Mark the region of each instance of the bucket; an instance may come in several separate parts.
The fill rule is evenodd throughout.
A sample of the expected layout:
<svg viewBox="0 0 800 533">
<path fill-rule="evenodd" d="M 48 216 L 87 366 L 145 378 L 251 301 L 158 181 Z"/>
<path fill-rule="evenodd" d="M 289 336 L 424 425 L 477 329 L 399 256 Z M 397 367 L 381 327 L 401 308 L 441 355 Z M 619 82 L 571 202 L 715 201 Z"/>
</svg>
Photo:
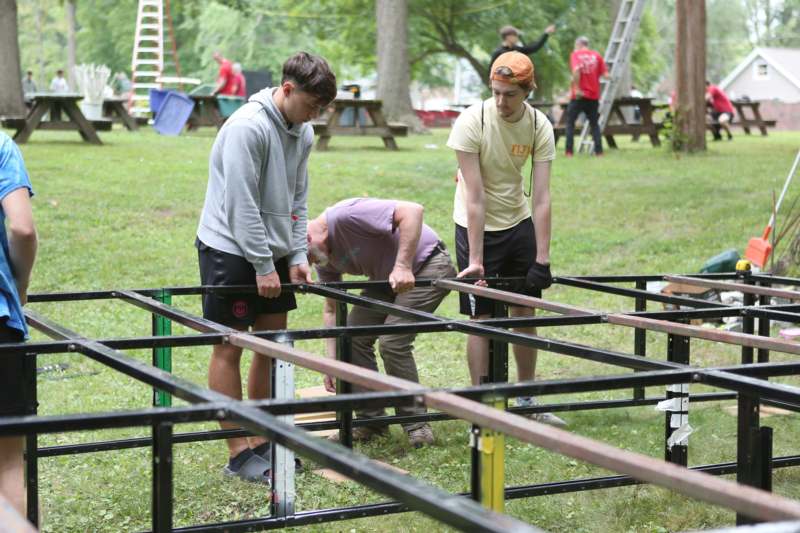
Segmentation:
<svg viewBox="0 0 800 533">
<path fill-rule="evenodd" d="M 104 118 L 102 114 L 102 109 L 103 105 L 102 102 L 98 103 L 90 102 L 84 100 L 80 102 L 80 107 L 83 114 L 88 120 L 101 120 Z"/>
<path fill-rule="evenodd" d="M 164 99 L 154 121 L 153 126 L 161 135 L 179 135 L 190 116 L 195 105 L 193 100 L 184 94 L 176 91 L 171 91 Z"/>
</svg>

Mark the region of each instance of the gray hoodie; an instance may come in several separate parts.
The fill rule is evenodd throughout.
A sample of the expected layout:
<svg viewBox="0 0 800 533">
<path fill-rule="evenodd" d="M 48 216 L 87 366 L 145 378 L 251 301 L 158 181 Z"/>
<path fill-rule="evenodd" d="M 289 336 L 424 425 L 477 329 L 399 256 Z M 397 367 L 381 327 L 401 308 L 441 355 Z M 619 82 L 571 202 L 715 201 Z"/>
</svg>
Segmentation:
<svg viewBox="0 0 800 533">
<path fill-rule="evenodd" d="M 208 187 L 197 233 L 199 240 L 213 248 L 243 257 L 254 266 L 256 274 L 265 275 L 275 270 L 273 261 L 286 257 L 290 266 L 307 262 L 307 162 L 313 142 L 313 129 L 308 123 L 294 124 L 289 128 L 272 100 L 273 88 L 267 88 L 255 94 L 228 119 L 217 135 L 210 154 Z"/>
</svg>

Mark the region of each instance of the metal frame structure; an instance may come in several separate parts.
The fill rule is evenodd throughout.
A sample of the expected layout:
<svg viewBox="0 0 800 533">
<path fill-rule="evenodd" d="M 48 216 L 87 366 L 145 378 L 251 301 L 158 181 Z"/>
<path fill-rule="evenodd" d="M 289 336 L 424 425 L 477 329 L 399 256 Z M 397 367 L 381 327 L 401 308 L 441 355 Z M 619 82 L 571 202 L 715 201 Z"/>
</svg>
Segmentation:
<svg viewBox="0 0 800 533">
<path fill-rule="evenodd" d="M 800 354 L 800 344 L 769 337 L 770 321 L 800 322 L 800 304 L 773 304 L 772 297 L 800 300 L 800 292 L 772 287 L 776 285 L 800 285 L 800 279 L 753 275 L 748 272 L 672 278 L 664 275 L 561 277 L 555 283 L 634 299 L 633 312 L 605 313 L 505 291 L 515 279 L 493 279 L 488 287 L 479 287 L 462 280 L 417 280 L 417 286 L 432 285 L 494 299 L 495 317 L 483 320 L 450 319 L 347 292 L 385 282 L 345 282 L 320 285 L 285 285 L 282 289 L 326 297 L 337 302 L 337 327 L 245 333 L 205 320 L 171 305 L 172 296 L 254 291 L 253 287 L 200 287 L 60 293 L 31 295 L 29 303 L 116 299 L 136 306 L 152 314 L 153 336 L 91 340 L 28 309 L 28 323 L 53 341 L 0 345 L 0 356 L 25 354 L 26 378 L 35 414 L 36 358 L 40 354 L 79 353 L 154 388 L 154 408 L 104 413 L 0 418 L 0 436 L 26 435 L 27 518 L 35 525 L 38 521 L 38 464 L 41 457 L 152 447 L 152 531 L 253 531 L 417 510 L 456 528 L 472 531 L 537 531 L 535 527 L 503 514 L 504 500 L 649 482 L 737 512 L 737 523 L 800 519 L 800 502 L 770 493 L 772 468 L 800 465 L 800 455 L 772 457 L 772 429 L 760 425 L 759 406 L 765 403 L 800 412 L 800 388 L 767 381 L 773 377 L 800 375 L 800 362 L 769 363 L 770 351 Z M 178 444 L 249 434 L 263 435 L 276 443 L 274 454 L 287 449 L 282 465 L 296 453 L 393 499 L 387 502 L 343 508 L 296 512 L 277 491 L 291 485 L 287 468 L 273 468 L 272 516 L 248 520 L 173 528 L 172 449 Z M 455 418 L 473 423 L 471 486 L 468 493 L 451 494 L 397 473 L 352 450 L 351 428 L 364 422 L 351 416 L 359 407 L 425 405 L 434 412 L 411 416 L 388 416 L 369 421 L 391 424 L 420 420 L 433 421 Z M 456 332 L 490 338 L 490 368 L 485 385 L 456 389 L 433 389 L 349 364 L 351 337 L 402 332 Z M 237 401 L 171 375 L 171 348 L 229 343 L 270 356 L 275 364 L 294 365 L 337 377 L 339 396 L 298 400 L 289 397 L 258 401 Z M 538 423 L 521 415 L 533 412 L 621 408 L 659 403 L 666 409 L 664 460 L 648 457 Z M 605 468 L 619 475 L 507 488 L 504 478 L 504 435 Z M 738 400 L 737 456 L 734 462 L 688 467 L 686 430 L 691 402 Z M 519 344 L 626 369 L 634 373 L 508 384 L 508 344 Z M 573 326 L 604 323 L 635 329 L 633 354 L 604 349 L 509 330 L 519 327 Z M 743 307 L 645 291 L 647 282 L 665 279 L 744 292 Z M 152 427 L 152 436 L 38 448 L 36 435 L 119 427 Z M 705 368 L 690 365 L 690 338 L 741 346 L 741 365 Z M 632 389 L 632 398 L 507 408 L 508 397 L 619 390 Z M 346 327 L 347 305 L 375 308 L 409 320 L 403 324 Z M 337 360 L 324 358 L 293 348 L 291 340 L 337 338 Z M 175 424 L 218 420 L 235 421 L 243 430 L 174 433 Z M 688 324 L 692 318 L 717 318 L 742 316 L 743 332 L 722 332 Z M 647 331 L 667 333 L 667 361 L 646 356 Z M 337 411 L 337 421 L 293 424 L 282 416 L 325 411 Z M 507 318 L 507 305 L 537 308 L 554 315 Z M 310 435 L 305 430 L 339 429 L 341 446 Z M 123 350 L 152 348 L 152 366 L 124 355 Z M 722 391 L 690 395 L 690 384 L 708 384 Z M 666 397 L 645 397 L 645 386 L 666 386 Z M 678 310 L 647 311 L 647 302 L 673 303 Z M 179 323 L 199 333 L 172 336 L 170 322 Z M 190 402 L 188 407 L 171 407 L 172 395 Z M 351 393 L 348 385 L 356 384 L 376 392 Z M 717 476 L 736 473 L 738 484 Z"/>
</svg>

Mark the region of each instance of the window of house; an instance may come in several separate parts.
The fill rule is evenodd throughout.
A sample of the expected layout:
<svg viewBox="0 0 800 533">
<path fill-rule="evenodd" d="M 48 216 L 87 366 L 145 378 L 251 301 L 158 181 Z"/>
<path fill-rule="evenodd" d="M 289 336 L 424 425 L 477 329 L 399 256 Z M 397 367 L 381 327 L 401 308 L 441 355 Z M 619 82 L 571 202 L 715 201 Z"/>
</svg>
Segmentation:
<svg viewBox="0 0 800 533">
<path fill-rule="evenodd" d="M 769 79 L 769 66 L 766 62 L 761 61 L 754 63 L 754 78 L 760 80 Z"/>
</svg>

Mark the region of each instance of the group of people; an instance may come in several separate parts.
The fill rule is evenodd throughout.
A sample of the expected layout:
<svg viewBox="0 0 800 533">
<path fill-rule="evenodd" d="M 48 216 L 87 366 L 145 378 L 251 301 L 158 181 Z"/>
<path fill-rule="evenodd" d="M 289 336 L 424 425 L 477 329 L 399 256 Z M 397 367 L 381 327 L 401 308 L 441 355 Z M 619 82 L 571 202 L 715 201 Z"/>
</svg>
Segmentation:
<svg viewBox="0 0 800 533">
<path fill-rule="evenodd" d="M 601 156 L 603 152 L 601 134 L 598 117 L 599 102 L 601 95 L 600 80 L 609 78 L 608 69 L 601 54 L 589 48 L 589 39 L 583 35 L 575 40 L 574 49 L 570 57 L 570 67 L 571 77 L 570 82 L 569 103 L 566 110 L 567 118 L 565 131 L 566 141 L 565 155 L 572 158 L 574 147 L 574 129 L 577 118 L 583 113 L 589 123 L 594 143 L 594 155 Z M 543 47 L 549 38 L 556 30 L 556 25 L 550 24 L 541 36 L 534 44 L 526 45 L 520 41 L 520 31 L 512 26 L 505 26 L 499 30 L 502 41 L 500 45 L 492 54 L 492 64 L 502 53 L 513 51 L 526 55 L 531 55 Z"/>
<path fill-rule="evenodd" d="M 130 94 L 131 88 L 131 83 L 125 72 L 117 72 L 111 83 L 111 87 L 106 89 L 119 96 L 126 97 Z M 62 94 L 70 93 L 71 89 L 68 80 L 65 78 L 63 69 L 58 69 L 49 86 L 49 93 Z M 22 80 L 22 87 L 24 100 L 29 107 L 32 103 L 33 95 L 38 92 L 38 87 L 35 81 L 31 70 L 27 70 L 25 76 Z"/>
<path fill-rule="evenodd" d="M 217 78 L 213 93 L 215 95 L 246 97 L 247 95 L 246 81 L 242 69 L 242 65 L 237 62 L 233 63 L 227 59 L 218 51 L 213 53 L 213 59 L 219 66 Z"/>
<path fill-rule="evenodd" d="M 30 106 L 33 96 L 38 90 L 37 84 L 33 78 L 33 72 L 29 69 L 22 81 L 23 97 L 26 104 Z M 49 92 L 59 94 L 70 93 L 70 88 L 68 82 L 64 76 L 64 71 L 60 69 L 56 71 L 56 75 L 51 81 L 49 88 Z"/>
<path fill-rule="evenodd" d="M 364 296 L 433 313 L 448 293 L 434 285 L 415 286 L 415 279 L 461 277 L 482 280 L 493 275 L 525 278 L 514 290 L 538 297 L 550 284 L 550 171 L 555 154 L 553 130 L 545 115 L 525 102 L 535 85 L 534 64 L 525 54 L 511 50 L 498 55 L 491 68 L 492 97 L 467 109 L 455 122 L 447 144 L 455 151 L 457 166 L 453 212 L 456 262 L 436 231 L 424 222 L 424 206 L 404 199 L 347 198 L 310 217 L 306 206 L 309 189 L 308 160 L 314 138 L 310 122 L 337 96 L 336 78 L 323 58 L 301 52 L 285 61 L 280 85 L 256 93 L 224 123 L 210 153 L 208 186 L 196 238 L 202 285 L 256 285 L 258 294 L 208 294 L 203 297 L 203 317 L 240 330 L 273 330 L 287 327 L 287 313 L 296 308 L 294 293 L 281 289 L 281 283 L 312 283 L 312 266 L 320 282 L 340 281 L 345 273 L 387 283 L 364 290 Z M 420 381 L 413 353 L 414 333 L 353 337 L 351 363 L 377 371 L 376 344 L 388 374 L 414 382 Z M 264 438 L 228 439 L 229 457 L 224 474 L 255 482 L 269 483 L 271 446 Z M 209 370 L 209 387 L 234 398 L 242 398 L 241 348 L 224 344 L 213 346 Z M 250 367 L 247 388 L 250 399 L 270 396 L 270 365 L 267 357 L 255 353 Z M 467 340 L 467 360 L 472 383 L 479 384 L 488 371 L 488 340 L 472 335 Z M 406 320 L 381 310 L 354 306 L 347 316 L 347 326 L 394 324 Z M 460 312 L 475 320 L 492 316 L 493 301 L 461 293 Z M 514 346 L 519 380 L 533 380 L 537 353 L 531 348 Z M 434 443 L 433 431 L 426 422 L 403 424 L 409 442 L 414 448 Z M 368 424 L 353 429 L 354 440 L 364 441 L 386 433 L 386 425 Z M 335 301 L 325 300 L 322 319 L 327 326 L 335 325 Z M 563 426 L 565 422 L 549 412 L 531 416 L 546 423 Z M 424 413 L 423 407 L 406 407 L 396 410 L 403 416 Z M 511 306 L 512 316 L 532 316 L 533 309 Z M 382 409 L 367 409 L 356 414 L 368 418 L 383 415 Z M 533 160 L 529 184 L 521 173 L 527 159 Z M 335 391 L 334 379 L 327 375 L 322 382 L 328 391 Z M 534 398 L 517 398 L 517 405 L 533 406 Z M 335 358 L 335 344 L 331 339 L 325 352 Z M 224 429 L 237 426 L 223 421 Z"/>
</svg>

